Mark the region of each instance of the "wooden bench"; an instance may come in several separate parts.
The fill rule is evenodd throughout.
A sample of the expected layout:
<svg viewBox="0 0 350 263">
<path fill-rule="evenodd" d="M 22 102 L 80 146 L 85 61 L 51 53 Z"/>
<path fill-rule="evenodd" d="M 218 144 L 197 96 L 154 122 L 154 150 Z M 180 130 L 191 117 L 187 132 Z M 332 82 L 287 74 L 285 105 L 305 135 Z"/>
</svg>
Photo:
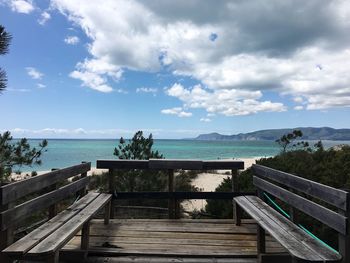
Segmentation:
<svg viewBox="0 0 350 263">
<path fill-rule="evenodd" d="M 345 191 L 337 189 L 324 185 L 290 174 L 259 165 L 253 165 L 254 176 L 252 181 L 258 190 L 258 196 L 240 196 L 234 198 L 236 213 L 236 224 L 240 225 L 241 221 L 242 209 L 258 223 L 257 236 L 257 248 L 260 261 L 269 260 L 265 253 L 265 230 L 280 243 L 290 254 L 293 262 L 303 261 L 310 262 L 344 262 L 348 263 L 350 261 L 349 222 L 348 218 L 349 212 L 349 193 Z M 297 217 L 298 210 L 309 215 L 337 231 L 339 235 L 339 253 L 313 237 L 300 227 L 298 226 Z M 290 214 L 289 219 L 274 209 L 265 202 L 267 198 L 267 193 L 290 205 Z M 339 212 L 336 212 L 317 203 L 296 193 L 302 193 L 313 198 L 316 198 L 337 208 Z"/>
<path fill-rule="evenodd" d="M 7 209 L 0 212 L 0 233 L 3 241 L 2 246 L 6 247 L 1 253 L 2 258 L 1 262 L 6 261 L 10 262 L 15 259 L 37 260 L 51 262 L 58 262 L 59 258 L 59 250 L 66 244 L 82 229 L 81 242 L 81 250 L 87 252 L 89 241 L 89 224 L 91 219 L 103 208 L 105 208 L 105 225 L 109 222 L 111 195 L 91 192 L 86 194 L 88 182 L 87 172 L 91 168 L 91 163 L 83 163 L 83 164 L 57 170 L 25 180 L 3 186 L 0 189 L 0 201 L 4 207 L 7 203 Z M 17 224 L 27 218 L 33 213 L 49 208 L 49 220 L 13 244 L 11 235 Z M 72 196 L 78 199 L 73 204 L 58 214 L 57 213 L 57 203 Z M 35 197 L 20 204 L 16 205 L 8 205 L 19 199 L 36 192 L 40 192 Z M 71 180 L 66 184 L 60 187 L 56 184 L 61 181 L 77 175 L 81 176 L 76 180 Z M 44 189 L 47 193 L 42 193 Z"/>
</svg>

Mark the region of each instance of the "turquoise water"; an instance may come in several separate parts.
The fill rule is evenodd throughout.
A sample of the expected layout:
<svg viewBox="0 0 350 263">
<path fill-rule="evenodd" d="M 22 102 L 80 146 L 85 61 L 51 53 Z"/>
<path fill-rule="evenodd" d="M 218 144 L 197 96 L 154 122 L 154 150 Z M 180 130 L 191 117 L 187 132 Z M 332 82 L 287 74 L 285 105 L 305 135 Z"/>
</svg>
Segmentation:
<svg viewBox="0 0 350 263">
<path fill-rule="evenodd" d="M 154 149 L 159 150 L 166 158 L 175 159 L 204 159 L 233 158 L 266 157 L 275 155 L 281 150 L 274 141 L 205 141 L 183 140 L 154 140 Z M 118 140 L 97 140 L 49 139 L 47 149 L 42 158 L 43 164 L 39 167 L 33 167 L 33 169 L 24 168 L 21 170 L 49 170 L 52 168 L 61 168 L 80 163 L 83 161 L 88 161 L 92 162 L 92 167 L 96 166 L 96 159 L 114 159 L 113 152 L 118 143 Z M 350 144 L 350 142 L 332 141 L 324 141 L 325 148 L 340 144 Z M 32 146 L 38 145 L 41 140 L 28 140 Z"/>
</svg>

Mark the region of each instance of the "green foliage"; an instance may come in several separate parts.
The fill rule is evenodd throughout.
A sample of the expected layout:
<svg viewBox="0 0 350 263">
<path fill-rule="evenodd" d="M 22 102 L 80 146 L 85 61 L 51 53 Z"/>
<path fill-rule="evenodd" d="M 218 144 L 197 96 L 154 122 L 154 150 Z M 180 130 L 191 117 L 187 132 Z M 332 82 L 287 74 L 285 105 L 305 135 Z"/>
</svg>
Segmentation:
<svg viewBox="0 0 350 263">
<path fill-rule="evenodd" d="M 132 159 L 147 160 L 153 158 L 159 159 L 164 157 L 157 151 L 152 151 L 153 141 L 152 134 L 150 134 L 148 138 L 144 138 L 142 130 L 135 133 L 135 134 L 129 143 L 128 143 L 121 137 L 119 141 L 119 145 L 114 150 L 114 155 L 121 159 Z"/>
<path fill-rule="evenodd" d="M 46 151 L 47 141 L 43 140 L 39 145 L 39 149 L 30 147 L 30 146 L 26 138 L 21 139 L 15 143 L 12 142 L 13 139 L 9 131 L 4 133 L 5 134 L 0 134 L 0 182 L 8 180 L 14 168 L 19 168 L 24 165 L 31 166 L 34 164 L 40 165 L 42 163 L 40 158 L 43 152 Z"/>
<path fill-rule="evenodd" d="M 128 171 L 115 171 L 116 183 L 116 187 L 117 191 L 139 192 L 142 191 L 164 191 L 166 188 L 167 176 L 162 172 L 142 170 L 132 170 Z M 138 131 L 128 143 L 122 138 L 120 138 L 118 146 L 114 150 L 114 155 L 121 159 L 146 160 L 153 158 L 159 159 L 164 157 L 157 151 L 152 151 L 153 143 L 153 139 L 151 133 L 148 138 L 145 138 L 142 131 Z"/>
<path fill-rule="evenodd" d="M 0 26 L 0 55 L 3 55 L 7 53 L 8 51 L 9 44 L 11 39 L 11 35 L 7 32 L 6 32 L 4 27 L 1 24 Z M 6 72 L 0 68 L 0 94 L 6 87 L 7 78 L 6 76 Z"/>
<path fill-rule="evenodd" d="M 282 153 L 284 153 L 286 152 L 288 147 L 291 147 L 295 149 L 298 148 L 308 148 L 309 151 L 309 143 L 305 141 L 299 141 L 295 143 L 292 143 L 299 138 L 301 138 L 303 135 L 301 130 L 294 130 L 292 131 L 294 132 L 283 135 L 280 139 L 277 139 L 276 141 L 280 146 L 282 149 Z"/>
</svg>

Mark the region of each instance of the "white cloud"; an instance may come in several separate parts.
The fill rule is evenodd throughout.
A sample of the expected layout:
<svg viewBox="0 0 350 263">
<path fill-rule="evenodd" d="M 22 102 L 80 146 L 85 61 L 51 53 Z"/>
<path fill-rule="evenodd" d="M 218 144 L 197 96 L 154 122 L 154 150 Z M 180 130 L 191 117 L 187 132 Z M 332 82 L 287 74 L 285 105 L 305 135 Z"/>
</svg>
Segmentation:
<svg viewBox="0 0 350 263">
<path fill-rule="evenodd" d="M 142 130 L 146 133 L 158 134 L 164 130 L 160 129 L 156 129 L 140 127 L 141 128 L 133 130 L 121 129 L 93 129 L 75 128 L 71 129 L 61 128 L 54 128 L 32 129 L 18 128 L 10 129 L 11 134 L 16 138 L 20 137 L 39 138 L 116 138 L 120 136 L 125 136 L 130 137 L 138 130 Z M 4 132 L 6 130 L 0 130 L 0 132 Z M 176 132 L 175 130 L 171 132 Z"/>
<path fill-rule="evenodd" d="M 65 43 L 69 45 L 75 45 L 79 43 L 80 39 L 76 36 L 67 36 L 64 40 Z"/>
<path fill-rule="evenodd" d="M 215 103 L 191 98 L 196 95 L 191 89 L 186 89 L 181 97 L 186 97 L 186 101 L 175 94 L 170 95 L 181 99 L 185 103 L 229 116 L 234 115 L 250 114 L 263 111 L 280 111 L 285 109 L 282 103 L 261 100 L 266 91 L 303 98 L 306 109 L 320 109 L 350 106 L 350 76 L 348 72 L 350 61 L 350 22 L 350 2 L 343 0 L 335 0 L 325 1 L 309 0 L 307 5 L 301 0 L 270 1 L 268 5 L 260 1 L 167 1 L 105 0 L 103 6 L 94 1 L 75 0 L 52 0 L 52 6 L 66 16 L 74 25 L 78 25 L 91 40 L 88 50 L 91 56 L 82 63 L 87 64 L 91 61 L 102 61 L 109 66 L 104 71 L 78 70 L 82 74 L 92 74 L 101 79 L 100 84 L 86 82 L 87 77 L 81 78 L 84 85 L 95 89 L 101 85 L 109 86 L 108 77 L 116 73 L 122 74 L 121 68 L 138 71 L 157 72 L 165 68 L 174 75 L 181 77 L 186 76 L 193 78 L 206 87 L 202 92 L 208 98 L 215 99 Z M 226 94 L 230 97 L 230 103 L 225 98 Z"/>
<path fill-rule="evenodd" d="M 50 13 L 46 12 L 48 11 L 43 11 L 45 12 L 42 12 L 39 19 L 38 18 L 38 23 L 41 25 L 45 25 L 47 21 L 51 19 L 51 17 Z"/>
<path fill-rule="evenodd" d="M 32 90 L 28 89 L 22 89 L 24 88 L 21 89 L 7 88 L 7 91 L 14 92 L 21 92 L 21 93 L 25 92 L 29 92 Z"/>
<path fill-rule="evenodd" d="M 161 112 L 162 114 L 175 115 L 179 117 L 191 117 L 192 115 L 192 113 L 191 112 L 187 112 L 182 109 L 182 107 L 173 107 L 175 108 L 165 109 L 161 110 Z"/>
<path fill-rule="evenodd" d="M 46 88 L 46 85 L 41 83 L 38 83 L 37 86 L 37 88 L 44 89 L 42 88 Z"/>
<path fill-rule="evenodd" d="M 260 101 L 262 94 L 260 91 L 252 91 L 233 89 L 220 89 L 212 91 L 204 88 L 200 85 L 197 85 L 191 88 L 186 88 L 176 82 L 173 86 L 166 90 L 166 94 L 178 98 L 183 102 L 185 107 L 192 108 L 204 108 L 208 113 L 213 114 L 219 113 L 227 116 L 242 115 L 247 115 L 260 112 L 286 111 L 286 107 L 281 103 L 274 103 L 270 101 Z"/>
<path fill-rule="evenodd" d="M 295 105 L 294 110 L 302 110 L 305 108 L 303 106 L 299 105 L 297 106 L 296 107 Z"/>
<path fill-rule="evenodd" d="M 81 80 L 83 82 L 82 85 L 90 88 L 104 93 L 108 93 L 113 91 L 113 88 L 106 84 L 106 80 L 99 75 L 95 73 L 86 71 L 80 72 L 82 71 L 73 71 L 70 75 L 70 77 Z"/>
<path fill-rule="evenodd" d="M 44 74 L 40 72 L 40 71 L 33 67 L 26 67 L 27 73 L 32 79 L 43 79 L 41 78 L 45 75 Z"/>
<path fill-rule="evenodd" d="M 113 91 L 113 89 L 108 83 L 107 76 L 117 81 L 121 78 L 122 74 L 122 70 L 114 65 L 105 60 L 101 59 L 94 59 L 92 60 L 86 60 L 77 64 L 76 69 L 69 75 L 73 78 L 80 79 L 83 83 L 82 85 L 101 92 L 107 93 Z"/>
<path fill-rule="evenodd" d="M 20 13 L 27 14 L 31 13 L 35 9 L 32 1 L 30 0 L 10 0 L 6 2 L 10 7 L 12 11 Z"/>
<path fill-rule="evenodd" d="M 136 91 L 136 93 L 152 93 L 154 94 L 158 92 L 158 89 L 156 88 L 140 87 L 142 88 L 137 88 Z"/>
<path fill-rule="evenodd" d="M 298 96 L 299 97 L 295 97 L 294 96 L 293 101 L 297 103 L 302 103 L 304 101 L 302 97 Z"/>
<path fill-rule="evenodd" d="M 203 122 L 211 122 L 211 119 L 209 118 L 201 118 L 200 121 Z"/>
</svg>

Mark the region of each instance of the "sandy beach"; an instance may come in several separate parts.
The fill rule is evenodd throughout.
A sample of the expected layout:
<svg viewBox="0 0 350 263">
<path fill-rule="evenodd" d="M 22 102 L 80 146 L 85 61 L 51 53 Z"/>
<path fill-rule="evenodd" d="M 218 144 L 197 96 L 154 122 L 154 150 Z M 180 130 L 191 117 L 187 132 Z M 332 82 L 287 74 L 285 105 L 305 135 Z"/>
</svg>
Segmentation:
<svg viewBox="0 0 350 263">
<path fill-rule="evenodd" d="M 215 191 L 216 187 L 222 182 L 224 178 L 230 177 L 231 176 L 224 173 L 231 172 L 230 170 L 221 170 L 217 172 L 219 173 L 200 173 L 196 179 L 192 181 L 192 185 L 197 187 L 204 191 L 208 192 Z M 197 210 L 197 211 L 205 208 L 206 202 L 205 200 L 187 200 L 189 201 L 185 201 L 181 204 L 183 205 L 185 210 L 190 212 L 191 211 Z M 246 169 L 252 166 L 256 161 L 257 160 L 261 158 L 262 157 L 258 157 L 254 158 L 241 158 L 236 160 L 244 161 L 245 166 L 245 170 Z"/>
</svg>

